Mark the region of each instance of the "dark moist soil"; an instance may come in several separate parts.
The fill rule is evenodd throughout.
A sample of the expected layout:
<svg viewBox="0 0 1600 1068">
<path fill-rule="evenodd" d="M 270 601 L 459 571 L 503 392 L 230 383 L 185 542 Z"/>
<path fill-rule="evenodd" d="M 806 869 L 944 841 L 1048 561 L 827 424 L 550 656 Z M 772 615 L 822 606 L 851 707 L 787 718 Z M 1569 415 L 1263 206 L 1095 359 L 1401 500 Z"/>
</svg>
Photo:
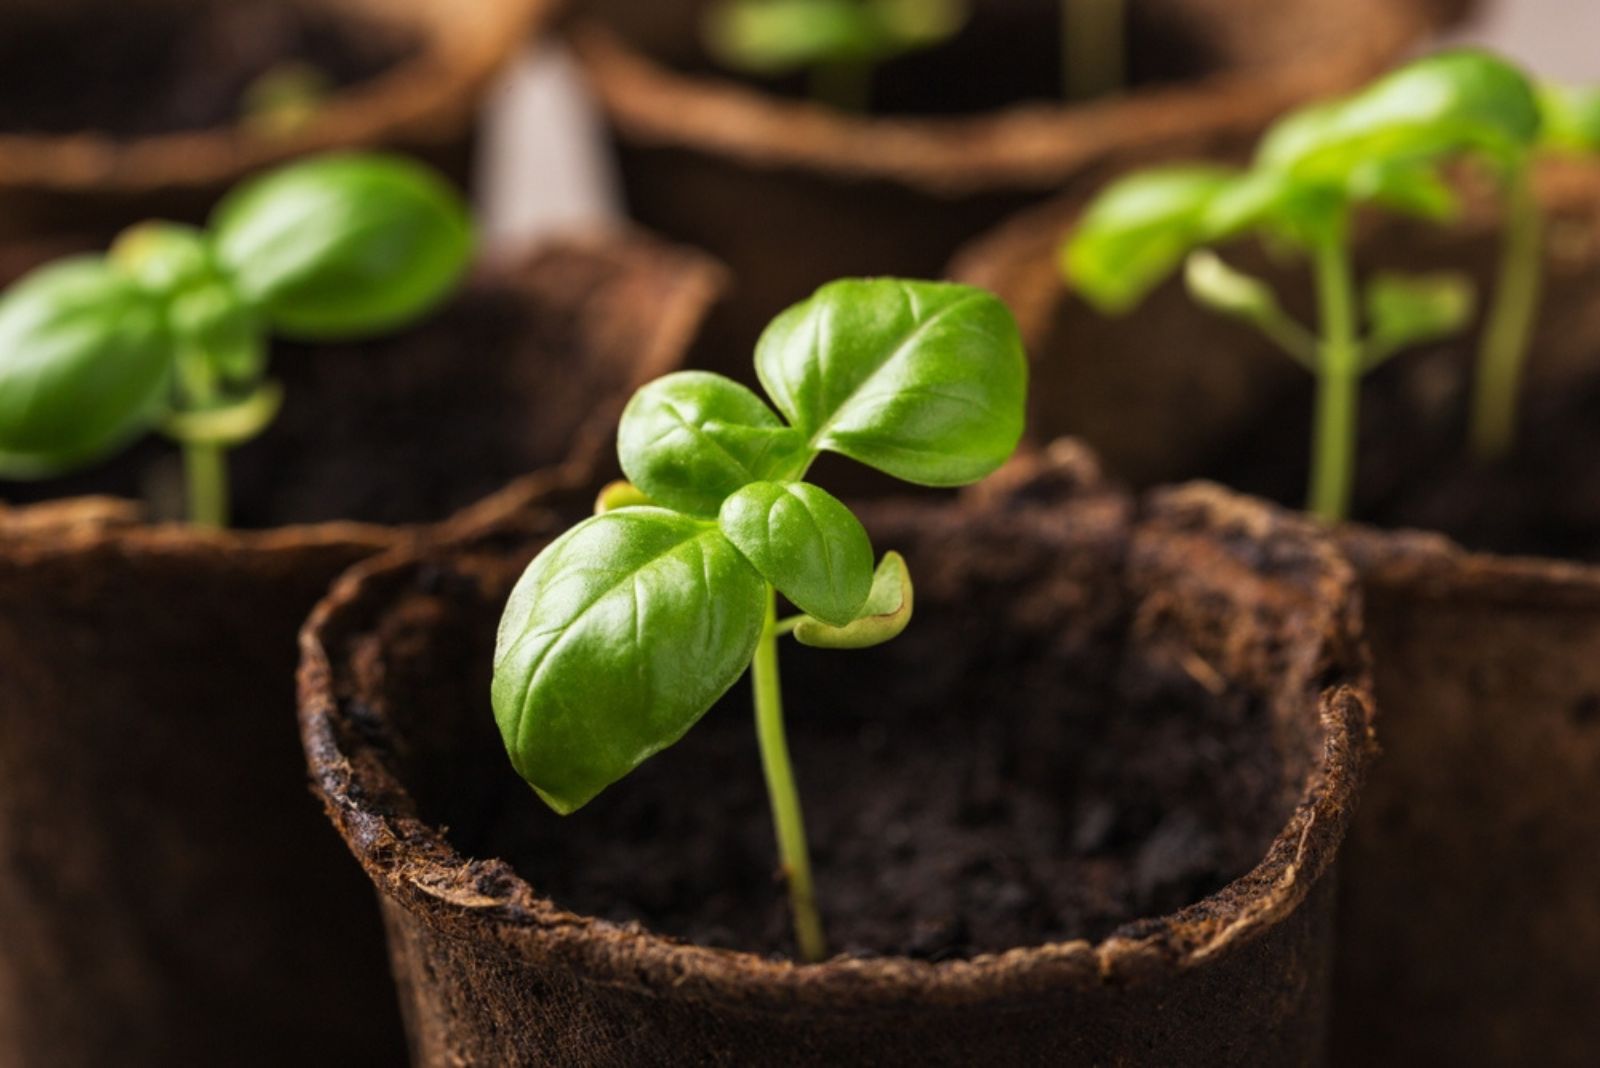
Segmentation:
<svg viewBox="0 0 1600 1068">
<path fill-rule="evenodd" d="M 789 729 L 828 934 L 834 952 L 941 960 L 1072 938 L 1100 939 L 1131 921 L 1170 913 L 1220 888 L 1258 862 L 1293 805 L 1261 705 L 1239 692 L 1215 698 L 1184 672 L 1127 654 L 1107 559 L 1073 576 L 1038 542 L 1005 545 L 1002 562 L 950 558 L 962 531 L 927 537 L 919 552 L 909 524 L 880 541 L 906 548 L 918 583 L 917 623 L 896 642 L 867 652 L 822 652 L 786 643 L 782 656 Z M 538 890 L 570 910 L 712 946 L 787 956 L 793 946 L 744 681 L 683 739 L 571 817 L 555 817 L 511 771 L 486 701 L 493 633 L 505 590 L 464 589 L 440 577 L 439 595 L 415 594 L 391 618 L 380 677 L 408 759 L 431 753 L 428 764 L 399 771 L 429 821 L 444 826 L 465 856 L 506 858 Z"/>
<path fill-rule="evenodd" d="M 388 523 L 433 521 L 474 502 L 518 476 L 567 454 L 574 428 L 588 413 L 598 390 L 592 379 L 608 369 L 578 360 L 580 340 L 563 317 L 537 311 L 510 285 L 480 281 L 424 325 L 383 339 L 352 343 L 274 346 L 271 373 L 286 385 L 283 411 L 263 436 L 230 453 L 236 527 L 255 528 L 343 519 Z M 107 464 L 69 477 L 38 482 L 0 482 L 0 499 L 20 503 L 87 494 L 108 494 L 150 502 L 156 518 L 176 518 L 183 495 L 178 448 L 157 434 Z"/>
<path fill-rule="evenodd" d="M 1059 0 L 979 2 L 961 33 L 938 46 L 892 59 L 875 68 L 872 80 L 872 111 L 886 114 L 943 115 L 989 111 L 1028 100 L 1060 100 L 1063 89 Z M 1130 87 L 1198 79 L 1219 66 L 1203 37 L 1169 13 L 1156 17 L 1131 4 L 1128 36 Z M 808 98 L 808 79 L 803 75 L 764 79 L 731 72 L 697 47 L 658 57 L 690 73 L 742 78 L 780 96 Z M 643 34 L 634 34 L 634 44 L 649 47 L 652 43 Z"/>
<path fill-rule="evenodd" d="M 1473 550 L 1600 561 L 1600 370 L 1562 388 L 1529 388 L 1522 408 L 1517 449 L 1502 462 L 1476 462 L 1465 451 L 1474 353 L 1463 344 L 1404 353 L 1368 377 L 1363 386 L 1354 518 L 1386 528 L 1438 530 Z M 1313 391 L 1303 382 L 1246 433 L 1222 444 L 1199 464 L 1194 473 L 1299 508 L 1304 502 Z"/>
<path fill-rule="evenodd" d="M 122 139 L 230 125 L 238 116 L 243 92 L 258 78 L 287 62 L 309 64 L 338 88 L 369 80 L 413 53 L 418 45 L 395 27 L 338 17 L 273 0 L 225 0 L 215 3 L 165 3 L 136 0 L 97 0 L 83 3 L 15 5 L 0 15 L 0 131 L 16 134 L 69 134 L 93 129 Z"/>
</svg>

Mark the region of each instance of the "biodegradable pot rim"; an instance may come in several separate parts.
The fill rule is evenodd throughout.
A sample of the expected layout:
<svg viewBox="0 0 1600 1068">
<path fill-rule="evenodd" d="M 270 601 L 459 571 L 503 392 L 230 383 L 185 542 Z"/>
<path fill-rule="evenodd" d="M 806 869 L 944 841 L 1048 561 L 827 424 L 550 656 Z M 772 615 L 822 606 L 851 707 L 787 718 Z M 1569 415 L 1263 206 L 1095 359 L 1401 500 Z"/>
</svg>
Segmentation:
<svg viewBox="0 0 1600 1068">
<path fill-rule="evenodd" d="M 448 937 L 495 945 L 505 960 L 540 958 L 567 961 L 585 982 L 671 992 L 677 998 L 790 1012 L 822 1008 L 835 1015 L 921 1005 L 946 1007 L 1009 1006 L 1062 993 L 1169 977 L 1251 943 L 1302 903 L 1337 853 L 1372 749 L 1370 674 L 1359 646 L 1360 600 L 1353 569 L 1309 521 L 1206 483 L 1150 494 L 1146 513 L 1170 523 L 1169 540 L 1199 529 L 1220 544 L 1230 539 L 1288 538 L 1307 553 L 1315 593 L 1303 595 L 1317 613 L 1316 676 L 1306 680 L 1323 733 L 1321 755 L 1308 769 L 1294 810 L 1254 867 L 1216 892 L 1174 913 L 1141 920 L 1138 936 L 1111 936 L 1096 944 L 1077 939 L 934 963 L 899 957 L 834 960 L 813 965 L 772 959 L 747 951 L 706 947 L 568 912 L 539 894 L 503 861 L 463 857 L 440 830 L 411 813 L 373 805 L 374 799 L 407 796 L 405 788 L 375 751 L 370 731 L 348 752 L 334 724 L 344 719 L 325 634 L 380 612 L 391 586 L 427 562 L 429 547 L 412 544 L 350 568 L 313 612 L 301 632 L 301 729 L 314 789 L 351 850 L 381 892 L 417 921 Z M 1209 905 L 1223 916 L 1179 930 Z M 1234 904 L 1217 910 L 1216 900 L 1237 894 Z"/>
<path fill-rule="evenodd" d="M 155 557 L 211 555 L 248 557 L 348 545 L 375 555 L 413 539 L 463 537 L 479 527 L 503 523 L 551 495 L 581 490 L 593 480 L 607 442 L 603 413 L 595 412 L 574 433 L 563 461 L 519 475 L 489 495 L 436 519 L 393 525 L 347 520 L 289 524 L 263 529 L 208 529 L 177 521 L 145 522 L 139 503 L 114 497 L 84 496 L 13 507 L 0 500 L 0 551 L 23 563 L 109 551 Z M 486 255 L 474 266 L 474 276 L 513 287 L 543 261 L 570 255 L 659 260 L 673 266 L 675 293 L 651 316 L 648 344 L 635 349 L 636 363 L 630 390 L 681 365 L 704 315 L 725 285 L 725 269 L 700 252 L 661 240 L 634 226 L 596 226 L 543 238 L 518 251 Z"/>
<path fill-rule="evenodd" d="M 0 133 L 0 191 L 141 194 L 164 190 L 213 186 L 274 163 L 324 150 L 400 144 L 427 145 L 444 141 L 469 113 L 492 77 L 531 34 L 548 26 L 557 0 L 428 0 L 419 8 L 386 11 L 392 17 L 407 17 L 422 30 L 424 41 L 416 55 L 406 57 L 377 76 L 339 90 L 306 129 L 285 137 L 256 136 L 237 124 L 124 139 L 97 132 L 62 134 Z M 345 13 L 384 6 L 333 0 L 330 7 Z M 471 4 L 472 12 L 451 16 L 450 5 Z"/>
<path fill-rule="evenodd" d="M 1202 129 L 1255 129 L 1292 104 L 1347 85 L 1381 67 L 1450 17 L 1446 10 L 1418 2 L 1393 3 L 1388 0 L 1348 0 L 1367 8 L 1348 17 L 1364 30 L 1315 62 L 1284 62 L 1254 73 L 1219 73 L 1177 86 L 1141 89 L 1124 97 L 1081 105 L 1025 103 L 971 116 L 928 117 L 850 116 L 806 101 L 784 99 L 724 76 L 681 73 L 635 49 L 595 19 L 577 19 L 567 34 L 605 113 L 624 133 L 645 143 L 724 154 L 749 167 L 816 171 L 845 180 L 891 180 L 936 195 L 957 196 L 989 189 L 1029 189 L 1056 185 L 1091 163 Z"/>
</svg>

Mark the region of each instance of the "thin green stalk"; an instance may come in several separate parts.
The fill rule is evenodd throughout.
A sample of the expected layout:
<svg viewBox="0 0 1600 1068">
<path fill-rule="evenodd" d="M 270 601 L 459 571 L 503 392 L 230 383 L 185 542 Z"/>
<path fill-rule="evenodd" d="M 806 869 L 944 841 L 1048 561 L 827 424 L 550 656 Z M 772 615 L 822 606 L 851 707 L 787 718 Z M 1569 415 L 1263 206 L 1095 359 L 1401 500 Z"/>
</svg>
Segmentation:
<svg viewBox="0 0 1600 1068">
<path fill-rule="evenodd" d="M 1345 243 L 1345 226 L 1341 224 L 1328 227 L 1315 246 L 1314 257 L 1321 335 L 1321 356 L 1318 377 L 1311 478 L 1307 509 L 1318 518 L 1331 523 L 1341 520 L 1349 515 L 1355 469 L 1361 354 L 1358 340 L 1353 278 Z"/>
<path fill-rule="evenodd" d="M 186 442 L 182 444 L 187 490 L 187 500 L 190 522 L 198 526 L 225 528 L 229 523 L 227 458 L 224 450 L 219 446 Z"/>
<path fill-rule="evenodd" d="M 822 961 L 828 953 L 816 904 L 803 818 L 785 737 L 777 651 L 777 625 L 773 593 L 769 590 L 764 627 L 752 663 L 752 674 L 757 734 L 783 870 L 788 886 L 796 940 L 801 958 L 809 962 Z"/>
<path fill-rule="evenodd" d="M 191 524 L 223 529 L 229 523 L 229 484 L 226 451 L 216 444 L 179 438 L 184 458 L 188 513 Z M 203 352 L 188 350 L 179 360 L 179 390 L 186 410 L 202 410 L 216 403 L 220 388 L 213 365 Z"/>
<path fill-rule="evenodd" d="M 1541 284 L 1541 218 L 1528 167 L 1520 167 L 1510 178 L 1507 199 L 1507 234 L 1495 294 L 1480 346 L 1470 428 L 1471 448 L 1480 459 L 1498 459 L 1510 452 L 1515 438 L 1520 384 L 1539 300 Z"/>
<path fill-rule="evenodd" d="M 1085 101 L 1117 92 L 1125 87 L 1127 78 L 1126 0 L 1060 0 L 1061 61 L 1064 93 L 1068 101 Z"/>
<path fill-rule="evenodd" d="M 809 89 L 812 99 L 843 111 L 862 113 L 868 110 L 871 104 L 873 71 L 870 64 L 856 61 L 821 62 L 811 68 L 809 75 Z"/>
</svg>

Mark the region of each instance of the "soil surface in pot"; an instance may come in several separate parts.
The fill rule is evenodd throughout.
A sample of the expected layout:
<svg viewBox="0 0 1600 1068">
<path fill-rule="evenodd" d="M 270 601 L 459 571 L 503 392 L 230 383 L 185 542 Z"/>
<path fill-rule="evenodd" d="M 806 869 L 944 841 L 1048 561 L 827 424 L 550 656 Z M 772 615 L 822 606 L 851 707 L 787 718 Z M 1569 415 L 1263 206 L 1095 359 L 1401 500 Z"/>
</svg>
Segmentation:
<svg viewBox="0 0 1600 1068">
<path fill-rule="evenodd" d="M 1009 537 L 985 559 L 961 527 L 928 531 L 927 512 L 917 520 L 872 522 L 881 546 L 906 549 L 917 584 L 916 620 L 899 640 L 873 650 L 841 654 L 787 644 L 782 653 L 788 725 L 831 947 L 837 953 L 944 959 L 1074 938 L 1098 939 L 1137 919 L 1170 913 L 1222 887 L 1257 864 L 1295 803 L 1270 717 L 1257 696 L 1214 692 L 1172 661 L 1134 652 L 1113 590 L 1115 563 L 1081 552 L 1088 575 L 1059 565 L 1060 541 Z M 465 856 L 505 858 L 538 890 L 566 909 L 708 945 L 784 955 L 792 945 L 745 682 L 741 681 L 686 737 L 569 818 L 550 813 L 510 768 L 488 705 L 489 651 L 509 575 L 480 590 L 412 593 L 388 617 L 379 674 L 403 747 L 401 773 L 428 822 L 444 826 Z M 879 520 L 907 506 L 879 505 Z"/>
<path fill-rule="evenodd" d="M 582 318 L 554 315 L 520 295 L 519 282 L 482 279 L 468 286 L 454 302 L 418 327 L 386 338 L 326 345 L 275 345 L 271 373 L 285 383 L 286 397 L 280 416 L 263 436 L 231 452 L 230 462 L 236 526 L 253 528 L 344 519 L 386 523 L 429 522 L 479 500 L 516 477 L 588 443 L 567 441 L 583 410 L 626 373 L 604 365 L 601 357 L 576 358 L 584 343 Z M 87 494 L 107 494 L 150 501 L 154 515 L 173 519 L 182 507 L 182 470 L 177 447 L 157 435 L 105 465 L 61 479 L 25 483 L 0 481 L 0 499 L 20 502 Z M 573 257 L 546 269 L 564 272 L 576 300 L 598 281 L 599 263 Z M 572 419 L 540 420 L 536 412 L 575 412 Z"/>
<path fill-rule="evenodd" d="M 942 115 L 989 111 L 1027 100 L 1060 101 L 1063 89 L 1059 0 L 992 0 L 975 4 L 970 20 L 960 33 L 940 45 L 894 58 L 875 68 L 871 80 L 872 111 L 891 114 Z M 1127 38 L 1129 87 L 1199 79 L 1225 66 L 1199 15 L 1175 3 L 1130 5 Z M 679 0 L 665 4 L 669 12 L 633 12 L 631 0 L 602 5 L 605 18 L 638 48 L 686 73 L 745 80 L 779 96 L 808 98 L 808 78 L 802 75 L 758 79 L 729 69 L 709 56 L 700 43 L 700 14 L 709 4 Z"/>
<path fill-rule="evenodd" d="M 19 134 L 71 134 L 91 129 L 125 139 L 230 125 L 238 118 L 247 89 L 262 76 L 291 64 L 309 66 L 334 89 L 369 80 L 414 53 L 419 44 L 396 26 L 272 0 L 239 0 L 194 4 L 96 0 L 76 3 L 15 5 L 0 16 L 0 132 Z"/>
</svg>

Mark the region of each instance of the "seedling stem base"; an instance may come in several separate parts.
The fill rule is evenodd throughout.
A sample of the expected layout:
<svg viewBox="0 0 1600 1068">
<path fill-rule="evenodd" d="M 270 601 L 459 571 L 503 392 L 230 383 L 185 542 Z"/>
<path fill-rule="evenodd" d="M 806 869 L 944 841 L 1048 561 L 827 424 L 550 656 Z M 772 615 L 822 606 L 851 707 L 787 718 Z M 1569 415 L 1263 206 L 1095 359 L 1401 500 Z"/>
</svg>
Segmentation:
<svg viewBox="0 0 1600 1068">
<path fill-rule="evenodd" d="M 1309 491 L 1308 510 L 1319 519 L 1334 523 L 1348 516 L 1356 458 L 1356 442 L 1361 354 L 1357 339 L 1352 273 L 1342 225 L 1330 227 L 1317 241 L 1314 252 L 1322 345 L 1314 426 L 1312 479 Z"/>
<path fill-rule="evenodd" d="M 777 648 L 778 630 L 773 593 L 769 589 L 765 622 L 751 667 L 758 740 L 784 875 L 788 885 L 797 946 L 802 960 L 816 963 L 827 958 L 826 944 L 816 903 L 802 812 L 785 736 Z"/>
<path fill-rule="evenodd" d="M 1541 215 L 1526 165 L 1511 176 L 1507 198 L 1506 245 L 1492 305 L 1480 348 L 1471 423 L 1471 445 L 1476 456 L 1487 461 L 1503 457 L 1510 451 L 1515 438 L 1520 381 L 1539 300 L 1541 281 Z"/>
</svg>

